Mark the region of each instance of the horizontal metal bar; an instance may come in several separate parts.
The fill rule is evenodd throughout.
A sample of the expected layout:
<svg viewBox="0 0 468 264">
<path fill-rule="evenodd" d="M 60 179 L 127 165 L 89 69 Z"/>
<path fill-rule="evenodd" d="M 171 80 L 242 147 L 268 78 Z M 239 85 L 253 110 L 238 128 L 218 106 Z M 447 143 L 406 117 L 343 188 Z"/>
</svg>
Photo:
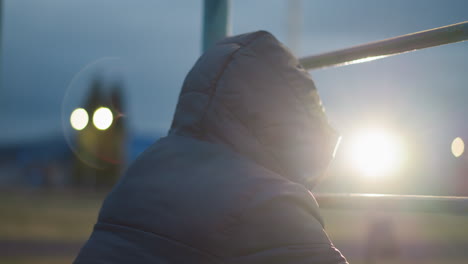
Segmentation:
<svg viewBox="0 0 468 264">
<path fill-rule="evenodd" d="M 322 54 L 305 57 L 300 59 L 302 66 L 308 70 L 336 66 L 346 65 L 369 61 L 407 52 L 436 46 L 463 41 L 468 40 L 468 21 L 463 22 L 446 26 L 428 30 L 396 37 L 366 44 Z"/>
<path fill-rule="evenodd" d="M 319 193 L 314 195 L 321 208 L 332 209 L 348 209 L 375 210 L 398 211 L 421 212 L 429 212 L 462 215 L 468 215 L 468 197 L 458 196 L 439 196 L 417 195 L 399 195 L 377 194 L 361 194 L 357 193 L 343 194 Z"/>
</svg>

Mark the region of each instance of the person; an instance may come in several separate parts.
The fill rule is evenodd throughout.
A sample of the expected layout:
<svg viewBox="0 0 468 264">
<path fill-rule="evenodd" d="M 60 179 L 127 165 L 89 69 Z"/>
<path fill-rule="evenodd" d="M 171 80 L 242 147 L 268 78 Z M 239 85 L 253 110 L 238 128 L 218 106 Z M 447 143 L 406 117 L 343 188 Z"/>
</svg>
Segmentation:
<svg viewBox="0 0 468 264">
<path fill-rule="evenodd" d="M 312 79 L 288 49 L 266 30 L 230 37 L 219 42 L 200 57 L 184 81 L 171 127 L 167 136 L 159 140 L 137 158 L 104 201 L 92 234 L 73 263 L 242 263 L 297 264 L 301 263 L 346 264 L 346 260 L 331 242 L 323 228 L 323 223 L 316 200 L 310 191 L 323 175 L 333 155 L 339 137 L 329 124 Z"/>
</svg>

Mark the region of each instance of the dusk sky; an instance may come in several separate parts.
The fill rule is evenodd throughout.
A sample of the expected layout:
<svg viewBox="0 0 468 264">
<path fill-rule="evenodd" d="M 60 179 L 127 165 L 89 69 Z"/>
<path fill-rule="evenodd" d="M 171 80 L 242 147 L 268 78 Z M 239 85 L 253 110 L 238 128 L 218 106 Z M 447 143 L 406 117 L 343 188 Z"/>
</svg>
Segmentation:
<svg viewBox="0 0 468 264">
<path fill-rule="evenodd" d="M 3 19 L 2 72 L 2 88 L 0 92 L 0 145 L 18 143 L 62 135 L 62 110 L 81 103 L 86 91 L 84 85 L 96 71 L 107 72 L 111 67 L 124 82 L 127 109 L 125 113 L 133 135 L 156 136 L 166 133 L 170 124 L 181 85 L 186 74 L 201 53 L 202 11 L 203 1 L 191 1 L 39 0 L 4 0 Z M 342 134 L 345 145 L 347 135 L 363 127 L 372 126 L 384 127 L 397 132 L 415 148 L 424 147 L 420 152 L 438 153 L 442 150 L 449 158 L 451 141 L 458 136 L 468 137 L 466 118 L 468 111 L 468 42 L 463 42 L 428 49 L 362 64 L 311 71 L 332 124 Z M 353 0 L 318 0 L 302 2 L 303 22 L 295 53 L 301 57 L 464 21 L 468 20 L 468 0 Z M 288 46 L 287 31 L 287 1 L 273 0 L 233 0 L 231 4 L 231 17 L 232 35 L 263 29 L 269 31 Z M 438 159 L 439 153 L 425 159 Z"/>
</svg>

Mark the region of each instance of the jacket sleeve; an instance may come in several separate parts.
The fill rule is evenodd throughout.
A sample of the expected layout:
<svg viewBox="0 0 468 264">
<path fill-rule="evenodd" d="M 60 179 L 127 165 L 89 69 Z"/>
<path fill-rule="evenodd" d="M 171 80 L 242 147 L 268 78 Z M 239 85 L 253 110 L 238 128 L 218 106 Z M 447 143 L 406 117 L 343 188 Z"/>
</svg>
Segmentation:
<svg viewBox="0 0 468 264">
<path fill-rule="evenodd" d="M 257 264 L 261 263 L 280 264 L 347 264 L 346 260 L 330 241 L 322 226 L 322 221 L 318 212 L 318 206 L 312 194 L 302 187 L 291 186 L 274 191 L 269 190 L 262 193 L 257 193 L 239 217 L 238 222 L 229 232 L 230 242 L 235 245 L 236 251 L 227 263 L 242 263 Z"/>
</svg>

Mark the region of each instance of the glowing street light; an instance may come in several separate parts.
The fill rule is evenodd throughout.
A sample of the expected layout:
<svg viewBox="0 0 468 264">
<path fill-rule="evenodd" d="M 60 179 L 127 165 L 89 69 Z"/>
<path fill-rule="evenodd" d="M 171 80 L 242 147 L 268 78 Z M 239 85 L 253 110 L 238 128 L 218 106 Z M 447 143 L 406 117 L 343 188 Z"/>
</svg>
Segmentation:
<svg viewBox="0 0 468 264">
<path fill-rule="evenodd" d="M 378 177 L 387 174 L 396 169 L 400 166 L 402 155 L 401 143 L 393 136 L 383 131 L 373 130 L 364 132 L 352 138 L 350 152 L 349 154 L 352 162 L 352 165 L 365 176 L 370 177 Z"/>
<path fill-rule="evenodd" d="M 87 126 L 89 119 L 89 118 L 88 114 L 86 110 L 82 108 L 77 108 L 71 113 L 70 117 L 70 121 L 71 125 L 74 129 L 79 131 L 83 129 Z"/>
<path fill-rule="evenodd" d="M 112 112 L 109 108 L 105 107 L 100 107 L 94 112 L 93 117 L 93 123 L 96 128 L 100 130 L 104 130 L 108 129 L 111 125 L 113 121 L 113 116 Z"/>
<path fill-rule="evenodd" d="M 453 155 L 457 158 L 461 156 L 464 152 L 464 146 L 465 148 L 464 141 L 459 137 L 458 137 L 454 139 L 451 145 L 451 150 Z"/>
</svg>

